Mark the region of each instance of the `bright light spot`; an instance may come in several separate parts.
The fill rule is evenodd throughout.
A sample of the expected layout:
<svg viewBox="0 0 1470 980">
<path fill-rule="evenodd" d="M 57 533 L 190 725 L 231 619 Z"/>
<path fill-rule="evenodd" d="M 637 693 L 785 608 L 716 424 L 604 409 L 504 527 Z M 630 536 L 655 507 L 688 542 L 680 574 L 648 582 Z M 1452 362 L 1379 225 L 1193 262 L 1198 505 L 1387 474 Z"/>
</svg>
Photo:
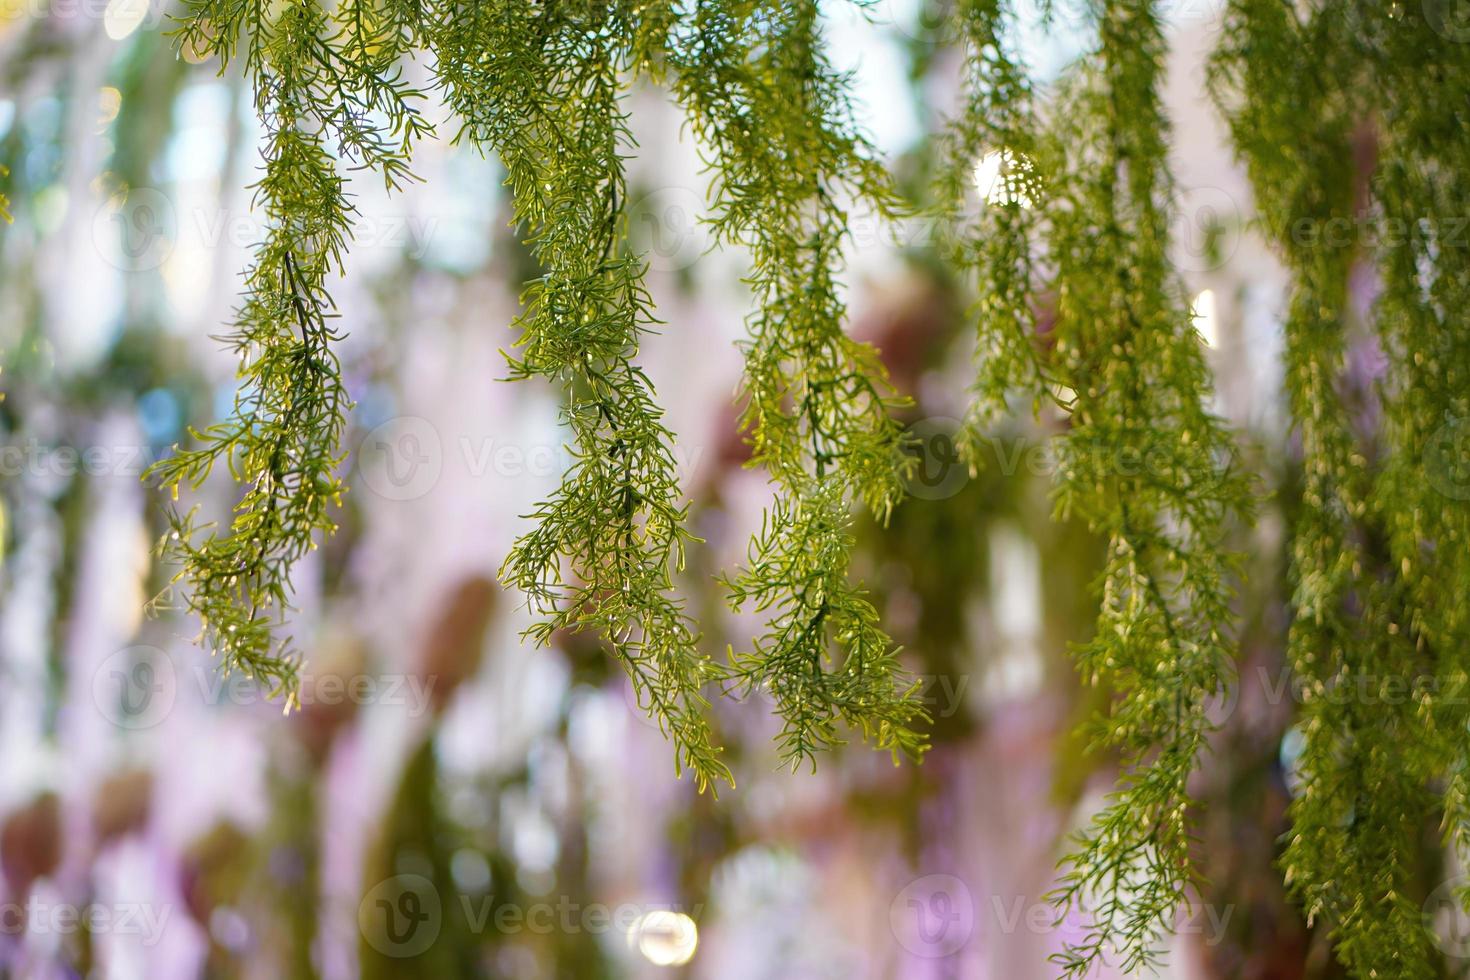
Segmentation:
<svg viewBox="0 0 1470 980">
<path fill-rule="evenodd" d="M 986 153 L 975 165 L 973 175 L 976 188 L 987 203 L 994 205 L 1015 204 L 1023 208 L 1030 208 L 1033 202 L 1025 187 L 1033 168 L 1029 160 L 1005 148 Z"/>
<path fill-rule="evenodd" d="M 99 89 L 99 124 L 104 126 L 115 119 L 120 111 L 121 95 L 119 89 L 109 86 Z"/>
<path fill-rule="evenodd" d="M 629 934 L 629 940 L 649 962 L 661 966 L 677 966 L 687 963 L 695 953 L 698 943 L 698 932 L 696 923 L 688 916 L 682 913 L 666 910 L 654 910 L 643 915 L 634 924 Z"/>
<path fill-rule="evenodd" d="M 451 858 L 451 871 L 457 888 L 464 894 L 482 894 L 488 892 L 492 883 L 492 871 L 484 856 L 477 851 L 465 847 L 456 851 Z"/>
<path fill-rule="evenodd" d="M 148 0 L 109 0 L 104 15 L 104 29 L 110 39 L 120 41 L 126 38 L 141 25 L 148 11 Z"/>
<path fill-rule="evenodd" d="M 1215 295 L 1212 289 L 1204 289 L 1193 299 L 1192 310 L 1195 327 L 1206 345 L 1212 348 L 1218 347 L 1218 321 Z"/>
<path fill-rule="evenodd" d="M 32 206 L 36 228 L 43 234 L 48 235 L 58 230 L 64 221 L 69 208 L 69 196 L 67 190 L 58 183 L 53 183 L 44 188 L 35 195 Z"/>
</svg>

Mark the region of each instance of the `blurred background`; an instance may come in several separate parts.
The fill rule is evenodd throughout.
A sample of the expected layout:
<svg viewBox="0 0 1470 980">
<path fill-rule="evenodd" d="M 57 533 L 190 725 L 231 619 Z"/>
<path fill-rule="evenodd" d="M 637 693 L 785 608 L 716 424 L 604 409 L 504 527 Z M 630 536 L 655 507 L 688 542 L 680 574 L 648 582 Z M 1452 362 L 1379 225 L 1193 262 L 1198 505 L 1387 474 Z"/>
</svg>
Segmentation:
<svg viewBox="0 0 1470 980">
<path fill-rule="evenodd" d="M 971 295 L 938 261 L 932 228 L 854 216 L 846 278 L 852 332 L 880 346 L 924 449 L 912 496 L 885 531 L 864 525 L 854 572 L 871 588 L 933 715 L 933 748 L 920 768 L 850 745 L 809 774 L 778 771 L 769 703 L 716 698 L 713 710 L 738 783 L 715 800 L 674 777 L 671 748 L 638 709 L 620 669 L 590 641 L 523 647 L 524 613 L 494 575 L 527 510 L 553 489 L 567 461 L 550 388 L 500 382 L 520 284 L 536 273 L 512 229 L 500 165 L 441 139 L 418 150 L 419 184 L 389 198 L 369 179 L 353 186 L 361 212 L 346 277 L 332 288 L 348 335 L 341 350 L 354 407 L 342 529 L 297 570 L 296 642 L 307 652 L 300 711 L 288 717 L 246 678 L 219 678 L 183 616 L 149 604 L 173 574 L 154 557 L 162 503 L 139 475 L 186 431 L 224 415 L 234 391 L 234 358 L 220 345 L 262 218 L 250 208 L 259 133 L 242 78 L 173 52 L 164 0 L 0 0 L 0 185 L 13 219 L 0 232 L 0 975 L 23 977 L 355 977 L 1050 978 L 1047 957 L 1083 924 L 1053 921 L 1046 901 L 1058 855 L 1116 778 L 1113 759 L 1084 754 L 1075 730 L 1105 696 L 1082 688 L 1067 652 L 1091 630 L 1100 541 L 1050 517 L 1048 431 L 1024 406 L 990 438 L 995 460 L 974 478 L 955 463 L 951 444 L 972 370 Z M 1169 91 L 1180 186 L 1174 242 L 1227 416 L 1268 498 L 1257 523 L 1229 544 L 1252 554 L 1241 595 L 1240 686 L 1214 708 L 1222 728 L 1198 775 L 1201 894 L 1166 943 L 1168 977 L 1333 976 L 1324 943 L 1284 901 L 1274 860 L 1291 786 L 1293 696 L 1282 664 L 1285 519 L 1275 494 L 1296 480 L 1277 369 L 1284 277 L 1248 228 L 1250 199 L 1201 87 L 1218 11 L 1213 0 L 1172 0 Z M 713 653 L 748 642 L 755 624 L 730 617 L 712 576 L 738 561 L 769 494 L 735 430 L 745 255 L 708 249 L 700 156 L 667 94 L 644 86 L 627 100 L 640 150 L 630 162 L 630 228 L 665 326 L 642 352 L 673 425 L 700 546 L 682 583 Z M 838 66 L 852 69 L 864 121 L 910 199 L 922 205 L 937 132 L 956 102 L 958 54 L 943 4 L 829 2 L 825 27 Z M 1027 34 L 1027 58 L 1045 83 L 1088 43 L 1084 24 L 1065 15 Z M 1365 386 L 1379 369 L 1370 351 L 1352 365 Z M 998 168 L 977 163 L 977 208 Z"/>
</svg>

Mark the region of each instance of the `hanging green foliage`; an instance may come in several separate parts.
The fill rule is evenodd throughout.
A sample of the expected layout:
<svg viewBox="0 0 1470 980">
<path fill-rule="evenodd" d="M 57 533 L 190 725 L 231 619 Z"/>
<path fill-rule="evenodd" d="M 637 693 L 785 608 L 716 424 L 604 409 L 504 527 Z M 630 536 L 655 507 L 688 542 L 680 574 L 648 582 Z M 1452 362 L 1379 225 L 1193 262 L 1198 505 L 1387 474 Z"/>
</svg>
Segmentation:
<svg viewBox="0 0 1470 980">
<path fill-rule="evenodd" d="M 297 654 L 274 637 L 288 604 L 290 567 L 332 523 L 327 507 L 341 492 L 339 443 L 346 411 L 324 283 L 350 240 L 351 212 L 328 143 L 351 163 L 379 170 L 392 188 L 405 179 L 413 143 L 431 129 L 417 110 L 423 94 L 402 81 L 403 58 L 421 48 L 433 55 L 435 85 L 459 123 L 458 139 L 497 155 L 504 164 L 518 222 L 544 274 L 527 287 L 512 378 L 541 377 L 563 388 L 576 461 L 505 560 L 502 577 L 521 590 L 537 620 L 528 635 L 544 644 L 559 630 L 596 632 L 625 666 L 638 698 L 670 736 L 701 789 L 731 777 L 711 739 L 704 692 L 714 685 L 771 691 L 786 723 L 781 752 L 795 766 L 843 739 L 839 725 L 860 731 L 879 748 L 918 756 L 923 711 L 871 604 L 847 574 L 853 501 L 883 518 L 899 500 L 908 457 L 888 411 L 895 403 L 875 350 L 846 336 L 837 280 L 846 216 L 838 198 L 851 194 L 890 210 L 886 176 L 851 119 L 847 80 L 824 62 L 816 4 L 727 4 L 677 16 L 675 6 L 528 2 L 340 7 L 330 17 L 314 2 L 269 9 L 199 0 L 183 25 L 180 43 L 228 62 L 242 38 L 268 140 L 266 178 L 258 188 L 272 232 L 252 271 L 232 342 L 243 356 L 236 413 L 151 471 L 165 487 L 198 486 L 221 460 L 249 490 L 227 528 L 197 522 L 195 510 L 176 515 L 168 547 L 181 560 L 186 599 L 205 624 L 205 643 L 291 698 Z M 644 262 L 626 248 L 624 156 L 632 149 L 621 100 L 640 73 L 670 82 L 701 136 L 715 147 L 716 234 L 751 248 L 757 304 L 746 354 L 745 421 L 757 463 L 767 467 L 779 491 L 748 563 L 729 583 L 731 602 L 767 612 L 771 626 L 749 652 L 720 664 L 705 654 L 673 582 L 691 542 L 668 429 L 636 352 L 655 319 L 643 282 Z"/>
<path fill-rule="evenodd" d="M 1468 506 L 1463 483 L 1470 344 L 1463 322 L 1469 242 L 1456 215 L 1470 158 L 1466 130 L 1470 51 L 1437 17 L 1438 5 L 1322 5 L 1299 12 L 1275 3 L 1238 0 L 1228 10 L 1227 32 L 1213 62 L 1213 85 L 1255 189 L 1264 224 L 1294 278 L 1286 327 L 1286 387 L 1301 436 L 1305 484 L 1295 533 L 1290 660 L 1306 687 L 1300 722 L 1303 746 L 1284 862 L 1287 881 L 1310 918 L 1322 920 L 1336 940 L 1337 954 L 1355 976 L 1436 976 L 1439 970 L 1417 891 L 1425 817 L 1440 811 L 1448 839 L 1463 850 L 1467 839 L 1465 669 Z M 1347 370 L 1351 352 L 1375 347 L 1388 357 L 1387 374 L 1371 389 Z M 1363 282 L 1382 283 L 1376 300 L 1362 296 Z M 1374 432 L 1370 415 L 1382 412 L 1383 431 Z"/>
<path fill-rule="evenodd" d="M 794 769 L 854 732 L 894 755 L 922 756 L 926 714 L 872 603 L 848 566 L 859 511 L 883 523 L 902 501 L 910 459 L 879 351 L 849 336 L 839 282 L 853 208 L 893 217 L 905 210 L 856 119 L 849 79 L 830 64 L 816 0 L 717 0 L 590 3 L 583 0 L 294 0 L 268 5 L 189 0 L 179 43 L 226 64 L 242 55 L 265 133 L 257 200 L 267 222 L 229 341 L 242 361 L 234 411 L 151 471 L 176 496 L 223 465 L 245 490 L 225 524 L 177 512 L 166 547 L 180 561 L 181 592 L 225 666 L 265 679 L 290 705 L 299 656 L 283 632 L 293 565 L 334 527 L 347 414 L 328 279 L 341 271 L 355 215 L 339 167 L 369 169 L 395 189 L 405 182 L 431 93 L 449 110 L 459 140 L 502 161 L 516 220 L 541 273 L 526 285 L 509 375 L 557 387 L 575 460 L 505 559 L 501 576 L 524 595 L 539 644 L 566 630 L 599 636 L 702 790 L 731 780 L 709 720 L 708 691 L 769 692 L 783 721 L 778 749 Z M 1470 463 L 1469 245 L 1454 212 L 1470 195 L 1470 49 L 1436 5 L 1229 2 L 1209 81 L 1254 189 L 1262 230 L 1292 275 L 1284 375 L 1305 478 L 1292 532 L 1291 663 L 1305 690 L 1284 872 L 1309 917 L 1323 921 L 1355 977 L 1433 975 L 1433 953 L 1416 892 L 1425 820 L 1440 816 L 1450 846 L 1470 849 L 1469 708 L 1440 693 L 1470 680 Z M 1043 90 L 1022 58 L 1017 10 L 1004 0 L 956 0 L 962 91 L 934 188 L 947 263 L 973 285 L 978 362 L 960 450 L 977 467 L 986 428 L 1024 405 L 1056 434 L 1055 511 L 1082 519 L 1106 544 L 1095 634 L 1075 651 L 1083 677 L 1108 695 L 1090 738 L 1122 768 L 1117 789 L 1078 837 L 1053 900 L 1091 924 L 1057 959 L 1064 975 L 1082 975 L 1107 956 L 1128 970 L 1149 965 L 1193 889 L 1190 776 L 1213 731 L 1209 705 L 1233 680 L 1233 532 L 1252 517 L 1254 495 L 1226 426 L 1212 412 L 1211 378 L 1171 247 L 1170 129 L 1161 94 L 1167 45 L 1162 2 L 1097 0 L 1082 5 L 1093 43 L 1054 85 Z M 627 91 L 641 79 L 668 87 L 707 158 L 714 241 L 748 250 L 753 301 L 744 351 L 741 428 L 774 493 L 744 563 L 723 579 L 730 605 L 767 621 L 747 649 L 711 658 L 677 588 L 692 537 L 670 430 L 638 354 L 658 322 L 626 230 Z M 1388 366 L 1376 383 L 1346 370 L 1350 354 L 1380 350 Z M 1332 697 L 1334 690 L 1375 690 L 1409 679 L 1411 699 Z M 428 91 L 405 80 L 408 60 L 426 55 Z"/>
<path fill-rule="evenodd" d="M 886 177 L 853 120 L 846 79 L 834 72 L 821 52 L 816 2 L 698 5 L 690 22 L 674 31 L 673 46 L 674 91 L 699 137 L 713 149 L 716 191 L 713 227 L 718 241 L 747 245 L 752 257 L 751 283 L 758 304 L 745 345 L 744 427 L 753 451 L 751 464 L 767 467 L 778 494 L 750 548 L 747 564 L 727 580 L 732 607 L 750 606 L 771 616 L 770 629 L 733 663 L 730 677 L 746 690 L 768 689 L 785 723 L 779 744 L 793 768 L 841 740 L 837 722 L 858 728 L 879 748 L 917 756 L 924 742 L 911 726 L 924 716 L 872 605 L 847 574 L 852 506 L 858 500 L 884 521 L 903 493 L 903 475 L 914 460 L 903 451 L 900 429 L 888 412 L 897 405 L 875 349 L 846 335 L 836 279 L 847 222 L 844 198 L 891 215 L 894 205 Z M 841 659 L 827 670 L 828 651 L 835 643 Z"/>
<path fill-rule="evenodd" d="M 295 698 L 298 657 L 289 639 L 278 639 L 275 627 L 290 602 L 290 571 L 320 535 L 336 529 L 328 508 L 342 493 L 340 442 L 349 406 L 334 345 L 339 339 L 326 280 L 341 271 L 355 209 L 345 193 L 336 158 L 376 171 L 394 189 L 405 180 L 413 143 L 432 129 L 417 110 L 421 94 L 402 82 L 397 64 L 416 38 L 415 12 L 407 5 L 380 10 L 349 1 L 330 14 L 316 3 L 287 3 L 271 9 L 232 0 L 190 0 L 179 34 L 182 47 L 217 57 L 222 72 L 245 42 L 244 60 L 265 134 L 261 177 L 254 189 L 269 231 L 245 277 L 245 294 L 227 342 L 241 357 L 238 389 L 231 418 L 190 435 L 201 445 L 177 452 L 148 471 L 177 498 L 181 483 L 198 488 L 219 463 L 246 489 L 227 527 L 198 523 L 196 509 L 174 514 L 166 548 L 181 561 L 187 606 L 200 617 L 205 643 L 223 657 L 223 667 L 261 679 L 290 704 Z"/>
<path fill-rule="evenodd" d="M 631 143 L 618 99 L 640 41 L 639 23 L 618 6 L 525 3 L 449 7 L 430 37 L 447 102 L 463 122 L 462 138 L 501 155 L 518 220 L 544 273 L 528 286 L 520 325 L 522 356 L 510 358 L 512 378 L 545 377 L 567 389 L 563 420 L 573 435 L 576 459 L 557 492 L 534 511 L 535 527 L 517 541 L 501 572 L 506 581 L 521 589 L 538 620 L 529 634 L 543 644 L 561 629 L 598 631 L 624 663 L 639 699 L 676 743 L 680 765 L 692 769 L 701 789 L 730 775 L 711 742 L 702 690 L 721 674 L 699 648 L 697 631 L 674 594 L 670 573 L 682 568 L 689 540 L 672 447 L 651 383 L 634 361 L 642 337 L 654 321 L 640 258 L 627 252 L 622 203 L 627 197 L 621 159 Z"/>
<path fill-rule="evenodd" d="M 1056 507 L 1059 516 L 1078 515 L 1109 542 L 1099 586 L 1101 606 L 1095 638 L 1077 651 L 1084 677 L 1113 691 L 1111 710 L 1098 723 L 1093 744 L 1119 753 L 1125 768 L 1118 789 L 1077 842 L 1054 898 L 1062 913 L 1075 909 L 1091 914 L 1092 927 L 1057 959 L 1067 975 L 1082 975 L 1112 948 L 1127 971 L 1152 964 L 1157 933 L 1170 927 L 1191 883 L 1188 779 L 1212 726 L 1206 708 L 1229 681 L 1232 556 L 1222 549 L 1230 519 L 1248 509 L 1248 488 L 1234 462 L 1230 434 L 1209 411 L 1210 381 L 1183 289 L 1168 260 L 1168 128 L 1159 93 L 1165 44 L 1160 16 L 1153 3 L 1109 2 L 1096 9 L 1097 47 L 1063 79 L 1055 98 L 1055 123 L 1038 132 L 1028 82 L 1008 51 L 1012 17 L 1006 5 L 988 0 L 964 5 L 971 101 L 957 125 L 941 190 L 952 214 L 964 215 L 967 167 L 991 171 L 977 232 L 957 234 L 959 260 L 980 272 L 978 421 L 1003 413 L 1012 394 L 1061 414 L 1065 429 L 1057 441 Z M 1044 290 L 1051 298 L 1053 321 L 1041 332 L 1037 314 Z"/>
</svg>

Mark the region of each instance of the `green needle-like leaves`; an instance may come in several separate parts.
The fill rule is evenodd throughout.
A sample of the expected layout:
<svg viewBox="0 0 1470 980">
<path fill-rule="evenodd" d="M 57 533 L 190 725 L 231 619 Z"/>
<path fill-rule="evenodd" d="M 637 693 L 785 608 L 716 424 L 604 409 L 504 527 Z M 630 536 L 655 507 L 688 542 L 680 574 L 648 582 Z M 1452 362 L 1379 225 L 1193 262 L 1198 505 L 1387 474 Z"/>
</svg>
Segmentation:
<svg viewBox="0 0 1470 980">
<path fill-rule="evenodd" d="M 638 25 L 618 6 L 522 3 L 456 5 L 432 40 L 448 102 L 465 121 L 462 137 L 501 154 L 519 222 L 545 272 L 526 289 L 519 357 L 511 357 L 512 378 L 544 377 L 565 388 L 564 420 L 572 435 L 576 458 L 557 492 L 533 512 L 534 527 L 517 541 L 501 572 L 505 580 L 522 591 L 538 621 L 528 633 L 543 644 L 558 630 L 595 630 L 624 664 L 639 700 L 676 744 L 680 767 L 691 769 L 701 790 L 731 776 L 711 742 L 703 689 L 722 674 L 697 648 L 698 633 L 674 593 L 670 575 L 682 568 L 689 535 L 667 427 L 648 378 L 634 362 L 641 338 L 655 320 L 642 281 L 644 264 L 626 251 L 622 204 L 626 197 L 621 155 L 630 144 L 620 104 L 621 74 L 628 69 Z"/>
<path fill-rule="evenodd" d="M 1465 665 L 1470 506 L 1459 467 L 1465 444 L 1459 425 L 1470 409 L 1470 336 L 1464 317 L 1470 247 L 1458 216 L 1470 148 L 1464 130 L 1464 94 L 1470 74 L 1470 51 L 1447 31 L 1435 4 L 1401 10 L 1369 5 L 1322 5 L 1299 13 L 1265 0 L 1235 0 L 1213 67 L 1213 84 L 1275 243 L 1295 282 L 1286 328 L 1286 383 L 1302 442 L 1304 485 L 1294 535 L 1290 661 L 1304 683 L 1299 780 L 1283 862 L 1288 883 L 1309 917 L 1330 931 L 1340 959 L 1356 977 L 1440 975 L 1417 888 L 1426 818 L 1440 811 L 1448 839 L 1463 850 L 1467 841 Z M 1370 270 L 1383 282 L 1372 325 L 1390 366 L 1381 388 L 1370 392 L 1348 374 L 1349 353 L 1368 339 L 1353 292 Z M 1386 420 L 1385 455 L 1363 437 L 1357 405 L 1376 397 Z M 1367 145 L 1378 160 L 1363 167 Z"/>
<path fill-rule="evenodd" d="M 198 508 L 173 513 L 166 549 L 183 563 L 177 578 L 187 607 L 200 616 L 204 642 L 221 656 L 224 668 L 259 678 L 290 705 L 295 697 L 297 653 L 275 630 L 290 602 L 290 571 L 319 535 L 335 529 L 329 510 L 342 493 L 340 442 L 349 405 L 333 345 L 339 340 L 325 280 L 341 268 L 354 214 L 338 170 L 339 157 L 379 172 L 390 187 L 404 180 L 411 143 L 430 129 L 413 105 L 418 94 L 386 72 L 411 38 L 414 23 L 366 26 L 350 5 L 339 9 L 339 24 L 314 2 L 290 2 L 270 11 L 235 0 L 191 0 L 179 32 L 182 46 L 219 57 L 222 71 L 244 36 L 247 68 L 265 131 L 262 176 L 253 189 L 269 230 L 245 279 L 245 294 L 227 343 L 242 359 L 232 417 L 192 436 L 199 444 L 156 464 L 148 473 L 177 498 L 182 484 L 197 489 L 219 463 L 246 489 L 226 522 L 200 520 Z"/>
<path fill-rule="evenodd" d="M 1110 711 L 1097 723 L 1094 745 L 1118 753 L 1124 769 L 1119 786 L 1065 859 L 1061 885 L 1052 897 L 1061 915 L 1074 910 L 1091 918 L 1091 928 L 1056 958 L 1066 975 L 1083 975 L 1111 950 L 1125 970 L 1148 966 L 1191 885 L 1188 781 L 1212 727 L 1206 707 L 1230 680 L 1230 578 L 1236 559 L 1222 548 L 1232 516 L 1248 509 L 1248 487 L 1234 467 L 1231 436 L 1208 409 L 1211 383 L 1182 286 L 1169 263 L 1168 125 L 1159 96 L 1164 45 L 1159 13 L 1147 0 L 1114 0 L 1097 6 L 1098 46 L 1062 83 L 1049 127 L 1037 124 L 1030 82 L 1009 53 L 1013 14 L 997 0 L 973 0 L 962 6 L 969 102 L 950 133 L 948 159 L 937 190 L 952 230 L 951 260 L 978 273 L 979 376 L 964 447 L 973 463 L 980 426 L 1005 414 L 1014 394 L 1063 418 L 1055 491 L 1058 516 L 1077 515 L 1108 541 L 1096 635 L 1077 651 L 1083 676 L 1112 692 Z M 1048 304 L 1056 316 L 1043 334 L 1038 310 Z"/>
<path fill-rule="evenodd" d="M 777 499 L 749 550 L 747 565 L 727 581 L 732 608 L 752 607 L 772 616 L 767 632 L 736 660 L 733 677 L 745 690 L 772 692 L 785 725 L 780 739 L 782 756 L 794 769 L 840 739 L 836 721 L 856 727 L 878 747 L 919 756 L 925 743 L 912 726 L 926 717 L 871 604 L 847 575 L 850 511 L 858 500 L 883 520 L 902 497 L 904 469 L 913 461 L 902 450 L 900 429 L 888 412 L 896 405 L 875 350 L 847 336 L 836 279 L 847 224 L 844 198 L 890 211 L 892 202 L 886 179 L 853 121 L 847 81 L 829 66 L 819 47 L 817 3 L 702 4 L 674 40 L 675 91 L 696 132 L 713 150 L 716 162 L 714 230 L 720 241 L 744 243 L 752 254 L 751 284 L 759 307 L 749 321 L 742 423 L 752 449 L 752 465 L 765 465 L 775 482 Z"/>
<path fill-rule="evenodd" d="M 536 642 L 583 630 L 600 636 L 702 790 L 732 778 L 713 737 L 708 692 L 769 693 L 783 722 L 778 750 L 795 769 L 855 731 L 881 750 L 920 757 L 925 713 L 869 598 L 850 572 L 852 524 L 861 508 L 883 522 L 903 499 L 907 457 L 880 353 L 849 335 L 839 281 L 852 208 L 898 214 L 887 173 L 856 123 L 850 80 L 830 65 L 817 0 L 428 0 L 189 0 L 178 34 L 188 51 L 243 61 L 265 132 L 255 200 L 267 221 L 227 343 L 241 358 L 234 410 L 149 472 L 178 499 L 223 466 L 242 489 L 222 519 L 193 506 L 174 514 L 166 548 L 182 564 L 175 582 L 224 666 L 262 678 L 291 704 L 299 655 L 282 628 L 294 565 L 333 528 L 347 412 L 328 278 L 340 274 L 354 219 L 343 167 L 401 186 L 426 123 L 406 71 L 418 54 L 462 141 L 501 159 L 519 227 L 541 271 L 525 288 L 509 375 L 555 386 L 575 460 L 512 547 L 501 574 L 526 597 Z M 1470 48 L 1441 5 L 1231 0 L 1209 79 L 1253 188 L 1263 230 L 1293 278 L 1285 325 L 1285 389 L 1300 441 L 1302 493 L 1292 510 L 1289 660 L 1305 692 L 1284 865 L 1289 886 L 1354 976 L 1431 976 L 1437 967 L 1420 910 L 1425 822 L 1440 816 L 1448 842 L 1470 860 L 1470 708 L 1454 696 L 1470 678 L 1470 334 L 1470 235 L 1459 211 L 1470 197 Z M 1092 741 L 1121 764 L 1120 784 L 1066 857 L 1055 902 L 1092 923 L 1057 959 L 1064 974 L 1081 976 L 1112 950 L 1126 970 L 1148 965 L 1193 887 L 1190 776 L 1212 732 L 1208 705 L 1232 679 L 1232 528 L 1252 510 L 1230 434 L 1211 412 L 1211 379 L 1181 279 L 1170 263 L 1169 123 L 1160 100 L 1167 45 L 1157 0 L 1098 0 L 1085 4 L 1096 42 L 1049 93 L 1037 89 L 1020 54 L 1015 11 L 1005 0 L 958 0 L 963 87 L 935 184 L 946 260 L 976 286 L 977 372 L 962 450 L 978 466 L 978 435 L 1021 402 L 1059 432 L 1055 504 L 1106 540 L 1096 634 L 1076 651 L 1083 675 L 1110 695 Z M 638 357 L 657 320 L 625 228 L 626 93 L 640 78 L 669 86 L 708 165 L 715 242 L 745 248 L 751 258 L 741 426 L 774 495 L 742 565 L 723 580 L 731 606 L 765 616 L 762 634 L 723 664 L 710 658 L 677 590 L 691 536 L 670 430 Z M 1412 698 L 1332 696 L 1409 682 Z M 1381 379 L 1347 369 L 1362 352 L 1383 356 Z"/>
</svg>

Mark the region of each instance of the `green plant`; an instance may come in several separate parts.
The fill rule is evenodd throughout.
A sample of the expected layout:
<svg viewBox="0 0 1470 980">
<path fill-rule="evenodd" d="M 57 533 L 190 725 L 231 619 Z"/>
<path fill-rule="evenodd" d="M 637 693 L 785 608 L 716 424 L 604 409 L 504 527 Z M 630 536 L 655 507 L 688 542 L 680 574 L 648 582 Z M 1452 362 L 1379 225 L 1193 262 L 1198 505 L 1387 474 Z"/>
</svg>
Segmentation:
<svg viewBox="0 0 1470 980">
<path fill-rule="evenodd" d="M 576 460 L 502 566 L 537 617 L 531 639 L 584 630 L 602 638 L 702 789 L 731 779 L 706 717 L 710 685 L 771 692 L 783 721 L 780 752 L 795 769 L 855 729 L 878 748 L 920 757 L 924 710 L 849 562 L 855 510 L 885 521 L 902 499 L 909 460 L 879 353 L 848 336 L 838 282 L 849 207 L 904 211 L 855 118 L 848 80 L 828 63 L 816 1 L 347 0 L 329 9 L 314 1 L 189 0 L 179 42 L 226 65 L 242 53 L 267 136 L 257 196 L 268 222 L 230 339 L 243 365 L 234 412 L 151 471 L 175 496 L 223 464 L 246 489 L 226 526 L 175 513 L 169 541 L 187 602 L 226 667 L 266 679 L 290 704 L 299 655 L 280 635 L 294 563 L 332 528 L 347 411 L 327 278 L 343 264 L 354 212 L 338 168 L 364 167 L 401 186 L 416 142 L 432 131 L 403 64 L 420 51 L 431 56 L 433 90 L 457 119 L 459 140 L 502 160 L 519 226 L 542 273 L 526 289 L 510 376 L 559 386 Z M 1434 957 L 1413 890 L 1423 816 L 1438 812 L 1453 846 L 1470 846 L 1465 706 L 1440 693 L 1470 678 L 1470 549 L 1464 447 L 1470 403 L 1470 263 L 1455 209 L 1468 198 L 1470 50 L 1437 6 L 1232 0 L 1211 69 L 1211 84 L 1252 181 L 1263 228 L 1293 275 L 1285 376 L 1306 479 L 1293 536 L 1291 663 L 1308 688 L 1300 730 L 1305 745 L 1284 864 L 1297 898 L 1332 931 L 1340 958 L 1356 976 L 1431 975 Z M 1018 53 L 1016 11 L 1003 0 L 956 0 L 965 99 L 945 138 L 933 211 L 946 229 L 944 257 L 974 284 L 980 358 L 962 451 L 978 467 L 980 433 L 1021 401 L 1059 430 L 1055 509 L 1080 518 L 1107 542 L 1096 634 L 1076 651 L 1084 677 L 1109 693 L 1091 741 L 1121 761 L 1121 783 L 1065 860 L 1057 906 L 1090 913 L 1094 925 L 1058 958 L 1063 973 L 1080 976 L 1112 949 L 1126 969 L 1147 966 L 1193 886 L 1190 775 L 1211 734 L 1210 702 L 1232 681 L 1232 529 L 1251 518 L 1254 496 L 1225 425 L 1210 412 L 1210 379 L 1181 280 L 1169 261 L 1173 191 L 1161 89 L 1167 48 L 1162 3 L 1100 0 L 1083 5 L 1096 40 L 1051 92 L 1040 92 Z M 625 232 L 624 156 L 633 151 L 621 99 L 638 78 L 668 86 L 709 155 L 714 240 L 750 250 L 752 294 L 740 424 L 776 495 L 741 567 L 723 579 L 730 604 L 764 613 L 769 625 L 745 652 L 710 658 L 675 586 L 691 536 L 668 427 L 637 353 L 657 321 Z M 1388 710 L 1325 695 L 1341 684 L 1408 678 L 1431 680 Z M 1374 342 L 1388 357 L 1386 378 L 1373 390 L 1348 390 L 1347 351 Z M 1375 305 L 1353 303 L 1352 279 L 1362 269 L 1383 283 Z M 1342 226 L 1374 233 L 1330 240 L 1313 231 Z M 1353 410 L 1364 401 L 1382 409 L 1381 430 Z M 976 165 L 1000 182 L 978 201 Z"/>
</svg>

